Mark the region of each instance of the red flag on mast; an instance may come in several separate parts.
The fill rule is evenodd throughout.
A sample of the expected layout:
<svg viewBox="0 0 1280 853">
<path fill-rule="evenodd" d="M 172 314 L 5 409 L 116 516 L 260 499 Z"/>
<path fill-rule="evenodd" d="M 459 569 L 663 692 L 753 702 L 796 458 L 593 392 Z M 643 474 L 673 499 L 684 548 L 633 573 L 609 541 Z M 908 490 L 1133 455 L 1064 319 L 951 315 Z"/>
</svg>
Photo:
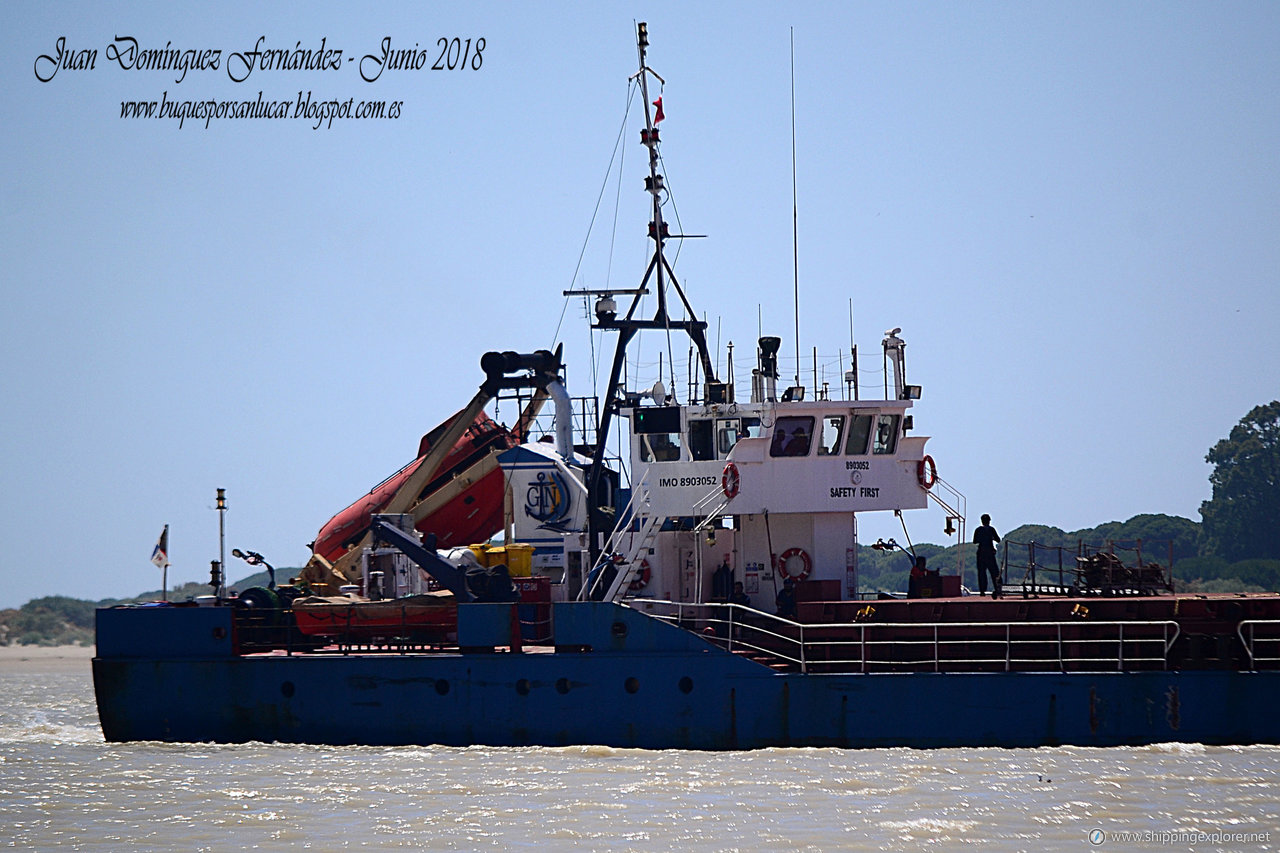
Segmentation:
<svg viewBox="0 0 1280 853">
<path fill-rule="evenodd" d="M 652 102 L 654 107 L 656 108 L 656 113 L 653 122 L 655 126 L 665 118 L 662 102 L 662 96 L 660 96 L 656 101 Z"/>
</svg>

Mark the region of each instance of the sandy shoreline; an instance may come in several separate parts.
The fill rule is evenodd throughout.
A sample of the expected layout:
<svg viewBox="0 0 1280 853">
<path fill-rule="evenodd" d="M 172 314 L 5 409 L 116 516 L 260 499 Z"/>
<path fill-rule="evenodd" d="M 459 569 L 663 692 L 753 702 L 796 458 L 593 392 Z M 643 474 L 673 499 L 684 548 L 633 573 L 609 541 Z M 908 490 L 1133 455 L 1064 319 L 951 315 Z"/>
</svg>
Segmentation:
<svg viewBox="0 0 1280 853">
<path fill-rule="evenodd" d="M 61 672 L 76 671 L 88 671 L 91 659 L 95 653 L 95 646 L 84 647 L 71 645 L 59 646 L 8 645 L 0 647 L 0 672 L 31 671 Z"/>
</svg>

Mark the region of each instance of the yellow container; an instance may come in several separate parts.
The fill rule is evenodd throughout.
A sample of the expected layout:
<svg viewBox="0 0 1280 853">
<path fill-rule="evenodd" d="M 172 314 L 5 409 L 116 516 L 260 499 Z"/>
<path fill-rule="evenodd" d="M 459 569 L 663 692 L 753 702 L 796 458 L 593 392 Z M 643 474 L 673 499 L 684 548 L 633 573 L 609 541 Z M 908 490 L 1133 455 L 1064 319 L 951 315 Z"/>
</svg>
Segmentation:
<svg viewBox="0 0 1280 853">
<path fill-rule="evenodd" d="M 532 562 L 535 549 L 531 544 L 515 543 L 507 546 L 509 572 L 512 576 L 529 577 L 532 573 Z"/>
<path fill-rule="evenodd" d="M 475 554 L 478 564 L 485 567 L 490 567 L 490 555 L 489 557 L 490 547 L 486 544 L 472 544 L 467 547 Z"/>
<path fill-rule="evenodd" d="M 521 543 L 517 543 L 504 546 L 489 547 L 488 552 L 489 565 L 506 564 L 510 577 L 531 577 L 532 561 L 534 546 Z"/>
</svg>

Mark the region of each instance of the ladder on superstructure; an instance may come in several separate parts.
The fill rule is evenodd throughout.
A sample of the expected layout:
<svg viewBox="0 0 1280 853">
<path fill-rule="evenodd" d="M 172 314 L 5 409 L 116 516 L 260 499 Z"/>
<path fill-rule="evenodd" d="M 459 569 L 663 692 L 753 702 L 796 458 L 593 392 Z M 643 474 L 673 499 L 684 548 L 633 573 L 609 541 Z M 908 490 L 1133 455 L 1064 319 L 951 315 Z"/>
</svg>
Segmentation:
<svg viewBox="0 0 1280 853">
<path fill-rule="evenodd" d="M 645 557 L 653 543 L 661 523 L 666 516 L 653 510 L 648 484 L 648 468 L 635 488 L 629 502 L 610 536 L 600 559 L 592 571 L 592 581 L 583 588 L 580 598 L 587 599 L 603 580 L 606 566 L 611 563 L 617 570 L 603 597 L 604 601 L 619 601 L 642 571 Z M 718 488 L 711 491 L 694 505 L 694 516 L 703 516 L 693 530 L 695 537 L 721 517 L 731 500 Z M 637 530 L 629 530 L 637 518 L 640 522 Z M 627 547 L 622 547 L 627 536 L 631 537 Z M 713 508 L 701 515 L 713 503 Z M 702 598 L 700 588 L 696 597 Z M 700 564 L 698 574 L 702 575 Z"/>
<path fill-rule="evenodd" d="M 656 531 L 662 517 L 652 512 L 648 482 L 648 468 L 633 488 L 631 499 L 620 514 L 618 520 L 589 576 L 589 583 L 585 584 L 579 594 L 579 600 L 590 600 L 606 578 L 606 568 L 612 565 L 616 571 L 603 596 L 603 601 L 617 601 L 641 573 L 644 559 L 656 536 Z M 630 529 L 638 518 L 640 522 L 637 530 Z M 624 549 L 624 542 L 629 539 Z"/>
</svg>

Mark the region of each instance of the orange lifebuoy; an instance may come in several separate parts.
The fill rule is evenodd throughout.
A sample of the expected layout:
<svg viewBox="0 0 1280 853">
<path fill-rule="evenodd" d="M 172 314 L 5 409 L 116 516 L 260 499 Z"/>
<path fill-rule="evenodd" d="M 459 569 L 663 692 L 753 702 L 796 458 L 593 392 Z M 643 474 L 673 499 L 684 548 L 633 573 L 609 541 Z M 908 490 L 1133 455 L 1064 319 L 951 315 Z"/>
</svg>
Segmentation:
<svg viewBox="0 0 1280 853">
<path fill-rule="evenodd" d="M 652 573 L 650 565 L 646 559 L 642 559 L 640 569 L 636 576 L 629 584 L 629 591 L 633 592 L 637 592 L 643 589 L 650 582 Z"/>
<path fill-rule="evenodd" d="M 722 476 L 722 489 L 726 497 L 731 500 L 736 497 L 740 489 L 740 477 L 738 468 L 735 462 L 730 461 L 725 465 Z"/>
<path fill-rule="evenodd" d="M 931 489 L 936 482 L 937 478 L 937 472 L 936 465 L 931 456 L 925 455 L 918 464 L 918 480 L 921 486 L 926 490 Z"/>
<path fill-rule="evenodd" d="M 784 579 L 790 579 L 794 581 L 801 581 L 808 577 L 812 569 L 812 562 L 810 557 L 804 549 L 798 547 L 794 547 L 783 552 L 777 563 L 778 570 Z M 797 558 L 801 561 L 802 567 L 799 572 L 792 572 L 788 570 L 788 565 L 793 558 Z"/>
</svg>

